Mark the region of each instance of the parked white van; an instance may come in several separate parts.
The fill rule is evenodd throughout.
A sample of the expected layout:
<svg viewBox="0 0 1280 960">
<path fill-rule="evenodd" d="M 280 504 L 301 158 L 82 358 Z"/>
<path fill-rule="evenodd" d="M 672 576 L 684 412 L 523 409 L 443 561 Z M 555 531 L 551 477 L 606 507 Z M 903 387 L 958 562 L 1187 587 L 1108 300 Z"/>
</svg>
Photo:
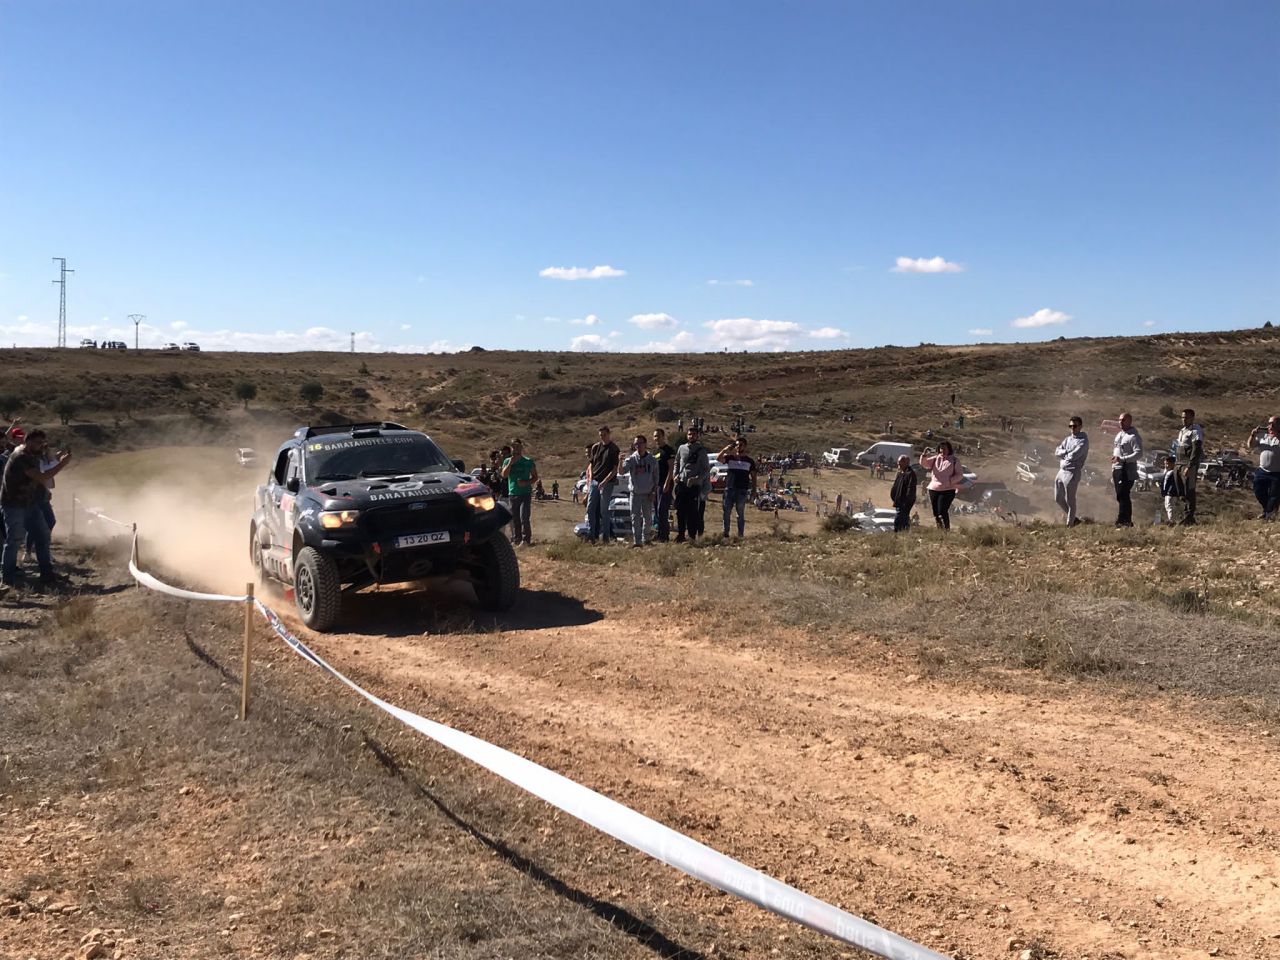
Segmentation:
<svg viewBox="0 0 1280 960">
<path fill-rule="evenodd" d="M 882 441 L 873 444 L 865 450 L 856 455 L 856 460 L 860 463 L 868 465 L 878 462 L 883 457 L 885 464 L 896 465 L 898 457 L 905 456 L 913 459 L 913 452 L 911 443 Z"/>
</svg>

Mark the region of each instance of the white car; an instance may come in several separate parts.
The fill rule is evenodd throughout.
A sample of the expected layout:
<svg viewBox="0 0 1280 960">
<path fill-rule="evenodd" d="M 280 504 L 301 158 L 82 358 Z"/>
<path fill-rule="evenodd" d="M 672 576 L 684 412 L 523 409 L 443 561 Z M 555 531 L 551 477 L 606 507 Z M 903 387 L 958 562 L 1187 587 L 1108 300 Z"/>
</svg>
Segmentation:
<svg viewBox="0 0 1280 960">
<path fill-rule="evenodd" d="M 177 343 L 169 342 L 164 344 L 161 350 L 168 351 L 179 351 L 182 349 Z"/>
<path fill-rule="evenodd" d="M 828 466 L 851 466 L 854 461 L 853 452 L 848 448 L 832 448 L 821 455 Z"/>
<path fill-rule="evenodd" d="M 1016 473 L 1017 479 L 1032 483 L 1036 482 L 1043 479 L 1043 475 L 1039 464 L 1036 464 L 1029 461 L 1019 461 L 1016 466 Z"/>
<path fill-rule="evenodd" d="M 181 347 L 182 350 L 192 352 L 200 352 L 200 347 L 198 343 L 192 342 L 184 342 Z"/>
<path fill-rule="evenodd" d="M 238 448 L 236 452 L 236 458 L 239 465 L 244 468 L 249 468 L 255 466 L 258 461 L 257 455 L 255 450 L 251 448 Z"/>
</svg>

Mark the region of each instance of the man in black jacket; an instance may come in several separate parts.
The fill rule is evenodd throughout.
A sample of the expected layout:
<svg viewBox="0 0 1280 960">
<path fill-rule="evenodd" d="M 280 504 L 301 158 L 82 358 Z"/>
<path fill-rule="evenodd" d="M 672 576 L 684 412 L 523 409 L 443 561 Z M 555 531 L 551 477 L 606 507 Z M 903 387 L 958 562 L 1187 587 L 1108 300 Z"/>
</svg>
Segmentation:
<svg viewBox="0 0 1280 960">
<path fill-rule="evenodd" d="M 906 531 L 910 528 L 910 514 L 916 500 L 917 478 L 911 467 L 910 458 L 901 455 L 898 460 L 898 472 L 891 490 L 891 501 L 897 512 L 894 521 L 894 533 Z"/>
</svg>

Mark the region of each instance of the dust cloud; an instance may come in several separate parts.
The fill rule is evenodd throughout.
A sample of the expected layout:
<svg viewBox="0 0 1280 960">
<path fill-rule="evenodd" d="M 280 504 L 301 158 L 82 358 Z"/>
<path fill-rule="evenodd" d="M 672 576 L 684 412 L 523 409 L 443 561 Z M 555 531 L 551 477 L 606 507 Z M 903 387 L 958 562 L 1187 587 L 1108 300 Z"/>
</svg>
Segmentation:
<svg viewBox="0 0 1280 960">
<path fill-rule="evenodd" d="M 254 577 L 247 547 L 256 486 L 265 479 L 267 468 L 242 469 L 235 465 L 234 451 L 217 448 L 158 448 L 137 453 L 109 455 L 84 464 L 82 471 L 63 471 L 53 495 L 58 521 L 54 538 L 64 539 L 72 535 L 72 504 L 75 500 L 74 537 L 77 542 L 99 544 L 129 539 L 134 523 L 138 531 L 140 568 L 180 585 L 216 592 L 239 594 Z"/>
</svg>

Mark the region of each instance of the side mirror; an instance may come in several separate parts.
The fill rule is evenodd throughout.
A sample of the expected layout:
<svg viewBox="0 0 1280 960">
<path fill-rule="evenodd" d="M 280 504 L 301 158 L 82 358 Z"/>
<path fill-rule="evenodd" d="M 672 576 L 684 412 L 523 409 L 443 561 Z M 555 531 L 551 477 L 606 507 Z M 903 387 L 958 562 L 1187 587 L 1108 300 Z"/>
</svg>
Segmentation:
<svg viewBox="0 0 1280 960">
<path fill-rule="evenodd" d="M 453 466 L 458 472 L 462 473 L 466 472 L 465 464 L 463 460 L 459 459 L 453 459 L 451 462 Z"/>
<path fill-rule="evenodd" d="M 285 485 L 288 492 L 296 494 L 300 489 L 300 480 L 296 477 L 291 477 L 287 480 Z"/>
</svg>

